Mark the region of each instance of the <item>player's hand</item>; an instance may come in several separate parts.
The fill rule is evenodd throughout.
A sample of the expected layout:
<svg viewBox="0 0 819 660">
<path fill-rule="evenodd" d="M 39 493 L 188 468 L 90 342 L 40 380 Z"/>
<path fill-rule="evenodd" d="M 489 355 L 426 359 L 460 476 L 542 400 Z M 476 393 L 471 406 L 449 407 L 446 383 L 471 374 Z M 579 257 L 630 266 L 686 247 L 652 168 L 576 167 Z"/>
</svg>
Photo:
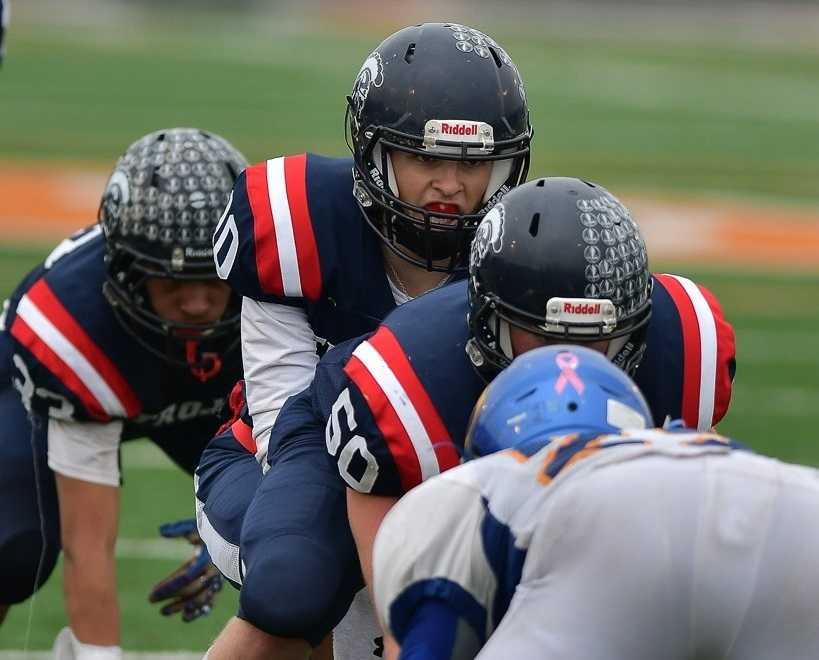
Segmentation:
<svg viewBox="0 0 819 660">
<path fill-rule="evenodd" d="M 209 554 L 197 531 L 195 519 L 188 519 L 161 525 L 159 531 L 164 538 L 184 538 L 195 547 L 193 557 L 156 585 L 149 594 L 149 601 L 153 603 L 164 601 L 170 601 L 159 610 L 162 615 L 169 616 L 181 612 L 182 620 L 188 622 L 208 614 L 211 610 L 216 593 L 222 589 L 223 583 L 221 575 L 211 561 Z"/>
</svg>

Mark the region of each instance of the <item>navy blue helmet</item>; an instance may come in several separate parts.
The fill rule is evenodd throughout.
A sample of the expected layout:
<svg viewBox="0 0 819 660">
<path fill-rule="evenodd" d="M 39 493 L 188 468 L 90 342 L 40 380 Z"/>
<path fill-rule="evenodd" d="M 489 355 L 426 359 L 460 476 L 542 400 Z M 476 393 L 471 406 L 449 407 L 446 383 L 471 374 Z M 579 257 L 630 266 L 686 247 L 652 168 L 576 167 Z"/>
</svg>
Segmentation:
<svg viewBox="0 0 819 660">
<path fill-rule="evenodd" d="M 651 428 L 653 418 L 645 399 L 631 379 L 599 352 L 577 345 L 553 345 L 532 350 L 518 357 L 487 387 L 474 408 L 467 432 L 464 458 L 468 460 L 506 449 L 515 449 L 530 456 L 550 442 L 552 438 L 574 433 L 597 434 L 617 433 L 625 429 Z"/>
<path fill-rule="evenodd" d="M 469 321 L 473 338 L 467 347 L 471 361 L 483 372 L 493 375 L 511 362 L 510 325 L 543 337 L 547 343 L 609 341 L 608 357 L 630 375 L 635 371 L 644 353 L 646 328 L 651 312 L 652 277 L 648 267 L 646 248 L 638 227 L 626 207 L 601 186 L 575 178 L 549 177 L 525 183 L 507 194 L 484 216 L 471 247 L 469 278 Z"/>
<path fill-rule="evenodd" d="M 429 270 L 451 271 L 466 268 L 468 246 L 482 217 L 508 190 L 525 180 L 529 162 L 529 145 L 532 135 L 523 81 L 512 59 L 496 41 L 478 30 L 454 23 L 428 23 L 405 28 L 388 37 L 367 57 L 358 74 L 348 101 L 346 124 L 349 145 L 354 157 L 355 195 L 365 217 L 387 246 L 400 256 Z M 433 211 L 401 201 L 393 173 L 389 152 L 398 150 L 422 157 L 464 161 L 491 161 L 493 166 L 482 207 L 475 212 L 453 213 Z"/>
</svg>

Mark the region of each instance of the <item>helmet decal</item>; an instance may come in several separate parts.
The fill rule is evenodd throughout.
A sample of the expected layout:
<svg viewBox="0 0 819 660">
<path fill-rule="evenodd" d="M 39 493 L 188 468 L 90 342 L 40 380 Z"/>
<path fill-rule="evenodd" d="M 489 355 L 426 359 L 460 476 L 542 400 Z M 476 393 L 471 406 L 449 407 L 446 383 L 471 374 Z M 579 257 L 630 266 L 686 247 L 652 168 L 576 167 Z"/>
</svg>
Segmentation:
<svg viewBox="0 0 819 660">
<path fill-rule="evenodd" d="M 471 246 L 470 263 L 473 268 L 480 265 L 490 248 L 496 253 L 500 252 L 503 244 L 505 209 L 502 203 L 498 203 L 488 212 L 478 227 L 476 234 Z"/>
<path fill-rule="evenodd" d="M 579 212 L 578 219 L 583 228 L 581 236 L 586 246 L 584 254 L 587 265 L 585 272 L 587 284 L 585 294 L 589 298 L 598 298 L 602 294 L 610 297 L 618 309 L 618 317 L 629 314 L 645 302 L 648 295 L 644 279 L 647 257 L 640 231 L 626 207 L 609 193 L 605 193 L 598 197 L 578 200 L 576 205 Z"/>
<path fill-rule="evenodd" d="M 482 58 L 487 58 L 491 57 L 490 46 L 496 49 L 502 62 L 505 53 L 492 38 L 478 30 L 461 25 L 455 24 L 451 24 L 447 27 L 452 31 L 452 35 L 455 40 L 455 47 L 460 51 L 464 53 L 469 53 L 473 52 Z M 506 59 L 511 63 L 511 59 L 506 56 Z"/>
<path fill-rule="evenodd" d="M 517 71 L 516 66 L 511 58 L 505 50 L 493 39 L 479 30 L 465 26 L 456 24 L 449 24 L 449 29 L 453 31 L 453 37 L 456 41 L 456 48 L 462 52 L 467 53 L 474 52 L 481 57 L 491 57 L 491 52 L 490 48 L 494 49 L 501 63 L 511 67 Z"/>
<path fill-rule="evenodd" d="M 369 55 L 363 64 L 355 81 L 351 97 L 354 111 L 357 117 L 359 117 L 365 105 L 371 86 L 380 87 L 383 83 L 383 65 L 380 53 L 376 51 Z"/>
<path fill-rule="evenodd" d="M 560 370 L 560 375 L 555 383 L 554 389 L 559 395 L 563 392 L 567 384 L 570 384 L 577 393 L 582 395 L 585 389 L 585 385 L 577 373 L 576 370 L 580 363 L 580 361 L 576 352 L 566 351 L 558 353 L 555 357 L 555 363 Z"/>
<path fill-rule="evenodd" d="M 112 174 L 108 181 L 103 199 L 105 215 L 109 221 L 102 224 L 107 234 L 111 231 L 120 219 L 123 208 L 129 204 L 130 200 L 130 187 L 127 174 L 122 170 L 116 169 Z"/>
</svg>

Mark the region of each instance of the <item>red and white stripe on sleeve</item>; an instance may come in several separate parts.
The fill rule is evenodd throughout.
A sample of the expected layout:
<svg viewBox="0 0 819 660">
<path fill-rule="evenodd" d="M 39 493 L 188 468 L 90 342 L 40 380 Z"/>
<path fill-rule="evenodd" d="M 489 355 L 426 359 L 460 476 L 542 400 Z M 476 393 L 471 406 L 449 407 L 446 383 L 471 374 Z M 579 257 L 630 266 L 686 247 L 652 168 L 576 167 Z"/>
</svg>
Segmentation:
<svg viewBox="0 0 819 660">
<path fill-rule="evenodd" d="M 266 293 L 284 297 L 294 297 L 318 300 L 321 294 L 321 275 L 319 255 L 308 204 L 306 184 L 306 155 L 280 157 L 246 168 L 247 193 L 253 217 L 256 263 L 260 284 Z"/>
<path fill-rule="evenodd" d="M 735 339 L 733 329 L 724 318 L 720 305 L 711 292 L 688 279 L 677 275 L 654 275 L 662 284 L 672 298 L 681 320 L 682 327 L 683 357 L 682 415 L 687 425 L 702 430 L 707 430 L 720 421 L 727 411 L 730 401 L 732 389 L 733 365 L 735 358 Z"/>
<path fill-rule="evenodd" d="M 20 300 L 10 334 L 27 349 L 72 392 L 78 397 L 93 418 L 104 421 L 114 418 L 132 418 L 142 409 L 140 401 L 111 359 L 103 352 L 62 304 L 45 281 L 40 278 Z"/>
<path fill-rule="evenodd" d="M 357 386 L 366 400 L 376 424 L 398 468 L 402 487 L 406 491 L 427 479 L 459 464 L 460 458 L 444 423 L 396 337 L 383 325 L 372 337 L 358 346 L 345 367 L 345 372 Z"/>
</svg>

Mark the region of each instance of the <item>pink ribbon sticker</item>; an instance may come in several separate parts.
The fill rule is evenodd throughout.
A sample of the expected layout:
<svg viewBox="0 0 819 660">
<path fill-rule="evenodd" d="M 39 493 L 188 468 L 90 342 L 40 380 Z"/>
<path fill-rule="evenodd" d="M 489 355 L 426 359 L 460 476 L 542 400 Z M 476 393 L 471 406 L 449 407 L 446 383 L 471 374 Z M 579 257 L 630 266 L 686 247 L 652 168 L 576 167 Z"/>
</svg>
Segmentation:
<svg viewBox="0 0 819 660">
<path fill-rule="evenodd" d="M 586 386 L 575 371 L 579 363 L 577 356 L 568 352 L 561 352 L 556 357 L 556 364 L 561 370 L 561 374 L 555 385 L 555 391 L 561 395 L 567 383 L 571 384 L 578 394 L 582 394 Z"/>
</svg>

